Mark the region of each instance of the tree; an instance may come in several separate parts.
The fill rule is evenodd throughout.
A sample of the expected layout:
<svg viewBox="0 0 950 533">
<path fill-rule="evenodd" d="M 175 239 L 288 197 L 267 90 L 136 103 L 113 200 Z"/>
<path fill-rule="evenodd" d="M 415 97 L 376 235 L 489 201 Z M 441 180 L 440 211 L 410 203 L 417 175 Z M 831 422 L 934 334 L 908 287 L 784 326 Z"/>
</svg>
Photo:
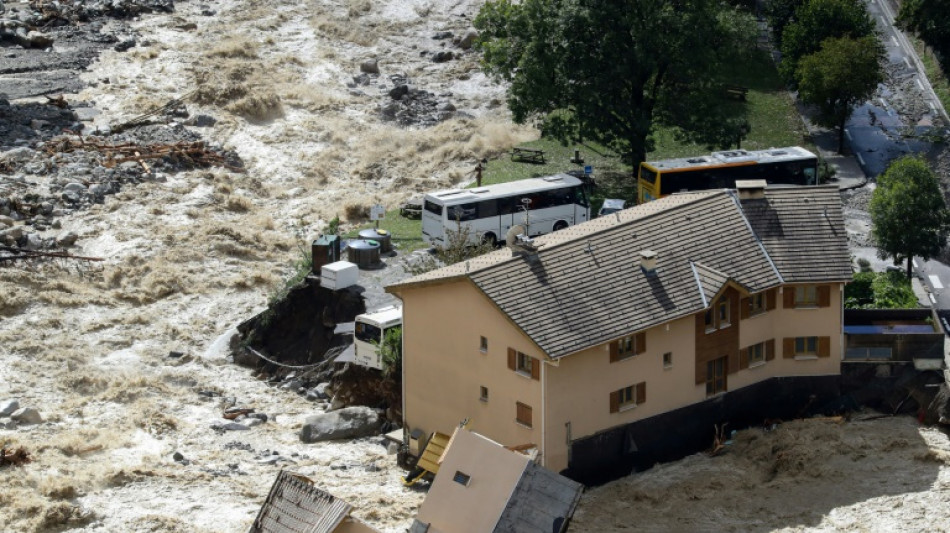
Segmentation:
<svg viewBox="0 0 950 533">
<path fill-rule="evenodd" d="M 782 36 L 780 48 L 782 55 L 782 61 L 779 67 L 780 72 L 789 80 L 794 80 L 800 59 L 819 50 L 822 42 L 829 38 L 850 36 L 855 39 L 873 35 L 875 26 L 862 0 L 808 0 L 795 10 L 795 21 L 786 26 Z"/>
<path fill-rule="evenodd" d="M 796 75 L 801 101 L 817 106 L 819 114 L 814 119 L 819 125 L 838 128 L 838 153 L 842 152 L 846 120 L 851 116 L 855 106 L 869 98 L 884 79 L 882 63 L 884 56 L 884 48 L 875 36 L 867 36 L 859 39 L 853 39 L 848 37 L 827 39 L 822 43 L 819 51 L 801 58 Z"/>
<path fill-rule="evenodd" d="M 936 256 L 944 245 L 950 232 L 950 216 L 937 178 L 923 159 L 907 156 L 892 162 L 886 171 L 878 179 L 877 187 L 873 192 L 869 208 L 872 221 L 872 236 L 878 247 L 878 253 L 881 258 L 893 257 L 895 265 L 906 259 L 907 277 L 911 277 L 911 260 L 916 255 L 926 260 Z"/>
<path fill-rule="evenodd" d="M 402 352 L 402 330 L 401 326 L 396 326 L 385 330 L 384 336 L 382 342 L 374 341 L 373 343 L 380 355 L 383 375 L 396 380 L 401 380 Z"/>
<path fill-rule="evenodd" d="M 936 52 L 944 72 L 950 73 L 950 0 L 904 0 L 901 4 L 899 15 L 897 21 L 903 28 L 917 33 L 924 42 Z"/>
<path fill-rule="evenodd" d="M 742 48 L 754 43 L 755 27 L 752 18 L 714 0 L 542 0 L 488 0 L 474 22 L 480 33 L 479 45 L 487 73 L 510 83 L 507 102 L 516 122 L 536 121 L 545 133 L 566 142 L 595 141 L 636 164 L 652 149 L 650 134 L 659 122 L 679 127 L 687 134 L 702 138 L 712 121 L 705 111 L 714 109 L 713 96 L 719 95 L 717 75 L 723 62 L 733 60 Z M 723 138 L 720 124 L 710 137 Z M 737 137 L 729 131 L 730 143 Z"/>
<path fill-rule="evenodd" d="M 804 0 L 768 0 L 765 5 L 764 12 L 770 26 L 777 42 L 781 43 L 785 27 L 792 22 L 796 9 L 804 3 Z"/>
</svg>

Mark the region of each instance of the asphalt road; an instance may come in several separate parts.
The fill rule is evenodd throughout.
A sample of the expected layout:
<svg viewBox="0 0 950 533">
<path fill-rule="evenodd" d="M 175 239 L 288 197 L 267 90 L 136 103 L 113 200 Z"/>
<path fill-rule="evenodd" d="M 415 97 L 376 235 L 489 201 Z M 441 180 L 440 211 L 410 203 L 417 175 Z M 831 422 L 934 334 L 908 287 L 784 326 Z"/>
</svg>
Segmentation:
<svg viewBox="0 0 950 533">
<path fill-rule="evenodd" d="M 938 102 L 926 77 L 920 74 L 924 69 L 905 35 L 893 25 L 896 8 L 886 0 L 871 0 L 868 4 L 868 11 L 876 22 L 886 49 L 888 69 L 894 82 L 880 91 L 881 96 L 857 108 L 846 125 L 846 137 L 852 151 L 867 176 L 872 179 L 883 172 L 891 160 L 910 153 L 928 152 L 934 148 L 931 143 L 904 134 L 910 130 L 919 133 L 929 131 L 934 120 L 942 114 Z M 892 98 L 898 100 L 923 99 L 930 111 L 915 119 L 913 123 L 906 123 L 891 103 Z M 915 94 L 907 94 L 905 87 L 910 87 Z"/>
</svg>

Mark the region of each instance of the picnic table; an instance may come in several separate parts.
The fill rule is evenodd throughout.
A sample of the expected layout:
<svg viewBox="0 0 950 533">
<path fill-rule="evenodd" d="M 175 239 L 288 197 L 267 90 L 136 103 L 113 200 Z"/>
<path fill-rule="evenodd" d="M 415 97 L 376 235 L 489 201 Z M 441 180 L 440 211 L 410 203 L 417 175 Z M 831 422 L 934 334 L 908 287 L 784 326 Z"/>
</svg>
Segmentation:
<svg viewBox="0 0 950 533">
<path fill-rule="evenodd" d="M 544 151 L 539 149 L 523 148 L 517 147 L 512 149 L 511 158 L 514 161 L 528 162 L 538 164 L 545 164 Z"/>
<path fill-rule="evenodd" d="M 724 88 L 727 96 L 735 98 L 739 100 L 745 101 L 748 93 L 749 89 L 745 87 L 733 85 L 725 85 Z"/>
</svg>

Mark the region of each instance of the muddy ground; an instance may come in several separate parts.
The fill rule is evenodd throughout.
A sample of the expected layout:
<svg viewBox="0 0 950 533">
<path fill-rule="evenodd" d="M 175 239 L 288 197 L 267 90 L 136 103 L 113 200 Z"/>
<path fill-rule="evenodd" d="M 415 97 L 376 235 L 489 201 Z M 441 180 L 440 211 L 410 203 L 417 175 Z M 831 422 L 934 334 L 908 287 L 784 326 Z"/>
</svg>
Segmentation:
<svg viewBox="0 0 950 533">
<path fill-rule="evenodd" d="M 280 468 L 294 468 L 358 508 L 356 514 L 385 531 L 405 531 L 425 493 L 402 488 L 394 458 L 379 439 L 303 445 L 296 436 L 304 418 L 326 407 L 230 363 L 227 352 L 234 326 L 263 309 L 311 241 L 334 215 L 356 223 L 375 202 L 392 207 L 411 194 L 460 182 L 477 158 L 496 156 L 513 144 L 537 136 L 536 130 L 512 125 L 502 103 L 504 89 L 488 82 L 464 41 L 480 2 L 473 0 L 330 0 L 294 1 L 220 0 L 176 3 L 172 12 L 93 16 L 109 46 L 90 39 L 100 56 L 79 54 L 85 63 L 55 69 L 48 82 L 34 73 L 16 77 L 43 82 L 28 89 L 7 70 L 0 80 L 13 94 L 1 117 L 15 117 L 2 137 L 3 151 L 19 154 L 0 172 L 0 186 L 8 197 L 34 195 L 7 210 L 20 239 L 39 251 L 68 246 L 71 253 L 104 261 L 24 261 L 0 267 L 0 400 L 12 398 L 42 414 L 43 422 L 0 427 L 0 444 L 28 449 L 34 462 L 0 470 L 0 524 L 13 531 L 239 531 L 247 528 Z M 857 525 L 870 516 L 893 516 L 912 530 L 950 521 L 942 507 L 895 515 L 894 502 L 873 491 L 854 491 L 851 500 L 803 497 L 794 504 L 808 520 L 795 526 L 771 521 L 764 526 L 827 529 L 826 518 Z M 202 141 L 229 166 L 183 163 L 181 158 L 118 162 L 103 146 L 130 142 L 172 144 Z M 650 502 L 639 507 L 600 488 L 586 496 L 576 527 L 643 526 Z M 917 444 L 945 450 L 928 432 L 900 418 L 852 427 Z M 921 460 L 929 475 L 909 486 L 896 482 L 880 494 L 922 494 L 936 501 L 945 494 L 946 465 Z M 692 458 L 617 483 L 642 479 L 669 486 L 739 454 L 707 461 Z M 249 407 L 268 415 L 267 422 L 245 431 L 218 430 L 224 408 Z M 684 512 L 676 529 L 703 529 L 710 515 L 721 524 L 743 523 L 747 515 L 727 505 L 701 517 Z M 885 479 L 896 477 L 902 465 L 871 445 L 862 459 Z M 860 484 L 863 477 L 841 467 L 818 487 L 829 493 Z M 836 457 L 837 441 L 820 438 L 787 445 L 795 453 L 820 449 L 822 457 Z M 42 53 L 67 55 L 84 47 L 45 27 L 54 40 Z M 97 146 L 63 152 L 52 149 L 73 141 L 76 122 L 83 123 L 83 140 L 95 132 Z M 729 487 L 735 499 L 756 498 L 762 478 L 753 477 Z M 387 271 L 370 273 L 373 299 L 380 299 L 379 282 L 401 276 L 397 259 Z M 784 485 L 808 495 L 813 476 L 796 475 Z M 68 109 L 49 105 L 44 93 L 57 97 L 61 86 Z M 126 128 L 120 127 L 179 98 L 184 100 Z M 41 56 L 5 41 L 5 54 Z M 85 32 L 81 21 L 65 25 L 63 31 Z M 750 455 L 769 465 L 769 454 Z M 6 1 L 6 10 L 27 5 Z"/>
</svg>

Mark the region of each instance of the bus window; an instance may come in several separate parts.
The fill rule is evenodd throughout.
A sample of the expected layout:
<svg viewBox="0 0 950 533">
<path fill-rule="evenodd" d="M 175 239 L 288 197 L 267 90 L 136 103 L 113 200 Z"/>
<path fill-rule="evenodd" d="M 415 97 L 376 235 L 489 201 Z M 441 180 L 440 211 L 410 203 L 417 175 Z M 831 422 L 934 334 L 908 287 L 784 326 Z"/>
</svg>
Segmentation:
<svg viewBox="0 0 950 533">
<path fill-rule="evenodd" d="M 448 221 L 455 221 L 462 222 L 474 220 L 476 217 L 476 203 L 469 203 L 448 207 Z"/>
<path fill-rule="evenodd" d="M 381 340 L 381 329 L 376 326 L 359 322 L 355 322 L 355 335 L 357 339 L 367 343 L 380 342 Z"/>
<path fill-rule="evenodd" d="M 499 215 L 509 215 L 517 211 L 516 204 L 516 200 L 513 198 L 500 198 L 496 201 L 498 202 L 497 207 Z"/>
<path fill-rule="evenodd" d="M 498 201 L 493 199 L 491 200 L 486 200 L 476 203 L 476 218 L 482 218 L 498 216 Z"/>
<path fill-rule="evenodd" d="M 429 200 L 426 200 L 424 203 L 425 210 L 438 216 L 441 218 L 442 214 L 443 206 Z"/>
</svg>

